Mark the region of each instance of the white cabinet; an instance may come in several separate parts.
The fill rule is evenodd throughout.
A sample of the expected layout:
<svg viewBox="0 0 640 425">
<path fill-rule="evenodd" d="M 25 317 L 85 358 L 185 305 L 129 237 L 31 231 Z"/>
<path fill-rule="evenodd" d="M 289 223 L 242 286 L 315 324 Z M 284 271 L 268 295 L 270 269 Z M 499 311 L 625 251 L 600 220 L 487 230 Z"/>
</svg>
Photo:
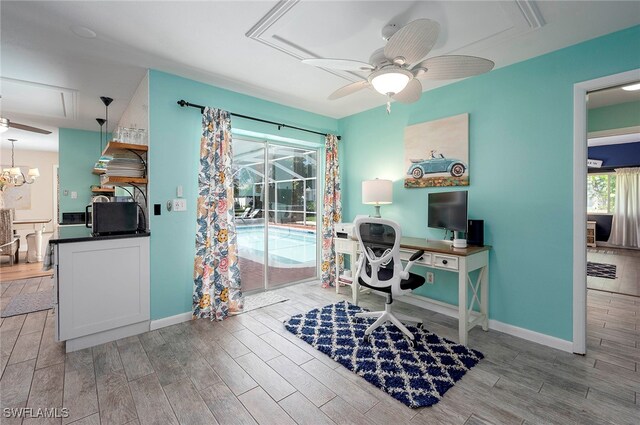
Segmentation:
<svg viewBox="0 0 640 425">
<path fill-rule="evenodd" d="M 149 330 L 150 308 L 149 251 L 149 237 L 132 237 L 128 238 L 106 239 L 55 244 L 54 260 L 55 266 L 57 335 L 60 341 L 67 341 L 67 352 L 73 351 L 106 342 L 144 332 Z"/>
</svg>

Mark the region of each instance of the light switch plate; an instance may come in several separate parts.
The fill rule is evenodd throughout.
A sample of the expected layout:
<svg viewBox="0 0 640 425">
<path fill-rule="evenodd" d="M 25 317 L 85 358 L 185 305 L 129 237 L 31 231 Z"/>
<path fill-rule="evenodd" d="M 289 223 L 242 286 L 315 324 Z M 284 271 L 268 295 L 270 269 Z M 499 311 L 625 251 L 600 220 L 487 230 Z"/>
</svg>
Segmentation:
<svg viewBox="0 0 640 425">
<path fill-rule="evenodd" d="M 186 211 L 187 210 L 186 203 L 186 199 L 173 199 L 172 202 L 172 210 L 176 212 L 182 211 Z"/>
<path fill-rule="evenodd" d="M 183 196 L 183 186 L 178 184 L 176 192 L 176 196 L 179 198 L 182 198 Z"/>
<path fill-rule="evenodd" d="M 77 199 L 77 192 L 73 191 L 71 193 L 71 199 Z"/>
</svg>

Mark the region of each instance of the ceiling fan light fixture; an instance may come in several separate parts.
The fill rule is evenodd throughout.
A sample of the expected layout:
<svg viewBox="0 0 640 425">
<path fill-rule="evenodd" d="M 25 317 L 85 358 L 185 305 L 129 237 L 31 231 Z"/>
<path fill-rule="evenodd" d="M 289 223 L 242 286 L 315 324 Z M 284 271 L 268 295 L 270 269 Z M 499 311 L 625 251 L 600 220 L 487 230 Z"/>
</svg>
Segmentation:
<svg viewBox="0 0 640 425">
<path fill-rule="evenodd" d="M 382 69 L 374 72 L 369 76 L 369 81 L 375 90 L 384 95 L 392 95 L 401 92 L 407 85 L 413 76 L 410 72 L 404 69 L 396 68 L 390 68 L 386 69 Z"/>
</svg>

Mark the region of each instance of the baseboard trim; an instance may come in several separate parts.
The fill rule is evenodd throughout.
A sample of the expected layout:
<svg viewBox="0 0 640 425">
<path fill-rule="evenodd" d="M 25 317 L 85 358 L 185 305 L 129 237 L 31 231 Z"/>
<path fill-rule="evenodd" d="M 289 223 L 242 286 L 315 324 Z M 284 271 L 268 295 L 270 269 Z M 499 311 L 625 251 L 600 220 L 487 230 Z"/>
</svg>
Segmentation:
<svg viewBox="0 0 640 425">
<path fill-rule="evenodd" d="M 573 353 L 573 342 L 548 335 L 513 325 L 507 324 L 496 320 L 490 319 L 489 322 L 489 328 L 513 336 L 563 351 Z"/>
<path fill-rule="evenodd" d="M 132 336 L 141 334 L 149 331 L 149 321 L 144 321 L 142 322 L 136 323 L 80 337 L 66 340 L 65 348 L 67 353 L 68 353 L 95 346 L 101 344 Z"/>
<path fill-rule="evenodd" d="M 566 352 L 573 353 L 573 342 L 569 341 L 534 331 L 498 321 L 494 319 L 489 319 L 489 329 L 507 334 Z M 457 306 L 435 300 L 430 299 L 417 295 L 412 294 L 396 298 L 397 301 L 402 302 L 416 306 L 457 319 L 458 317 L 458 310 Z M 376 295 L 384 296 L 380 292 Z M 377 293 L 372 291 L 375 295 Z"/>
<path fill-rule="evenodd" d="M 188 321 L 192 319 L 192 312 L 186 312 L 177 315 L 150 321 L 150 331 L 159 329 L 184 322 Z"/>
<path fill-rule="evenodd" d="M 617 245 L 602 241 L 596 241 L 596 248 L 601 248 L 599 247 L 606 248 L 615 248 L 619 249 L 636 250 L 640 250 L 640 247 L 629 247 Z"/>
</svg>

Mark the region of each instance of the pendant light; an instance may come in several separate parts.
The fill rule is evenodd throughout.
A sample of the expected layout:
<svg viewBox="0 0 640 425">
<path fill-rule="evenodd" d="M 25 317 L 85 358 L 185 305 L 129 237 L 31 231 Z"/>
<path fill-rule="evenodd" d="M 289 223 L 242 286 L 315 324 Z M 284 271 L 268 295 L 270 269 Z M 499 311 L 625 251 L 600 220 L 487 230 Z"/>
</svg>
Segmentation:
<svg viewBox="0 0 640 425">
<path fill-rule="evenodd" d="M 99 97 L 105 106 L 105 125 L 106 123 L 105 131 L 105 145 L 108 131 L 108 109 L 109 105 L 113 102 L 113 99 L 109 97 L 103 96 Z"/>
<path fill-rule="evenodd" d="M 111 157 L 102 155 L 103 151 L 103 126 L 105 126 L 104 133 L 105 147 L 107 143 L 108 123 L 108 109 L 109 105 L 113 102 L 112 98 L 104 96 L 99 97 L 105 106 L 105 118 L 96 118 L 97 123 L 100 125 L 100 156 L 98 160 L 94 166 L 94 170 L 101 174 L 105 172 L 107 167 L 108 162 L 113 158 Z"/>
<path fill-rule="evenodd" d="M 102 141 L 103 135 L 102 136 L 103 130 L 103 125 L 105 124 L 106 120 L 101 118 L 96 118 L 96 120 L 100 126 L 100 142 L 99 149 L 100 147 L 99 153 L 102 154 L 103 149 L 102 145 L 103 139 Z"/>
</svg>

